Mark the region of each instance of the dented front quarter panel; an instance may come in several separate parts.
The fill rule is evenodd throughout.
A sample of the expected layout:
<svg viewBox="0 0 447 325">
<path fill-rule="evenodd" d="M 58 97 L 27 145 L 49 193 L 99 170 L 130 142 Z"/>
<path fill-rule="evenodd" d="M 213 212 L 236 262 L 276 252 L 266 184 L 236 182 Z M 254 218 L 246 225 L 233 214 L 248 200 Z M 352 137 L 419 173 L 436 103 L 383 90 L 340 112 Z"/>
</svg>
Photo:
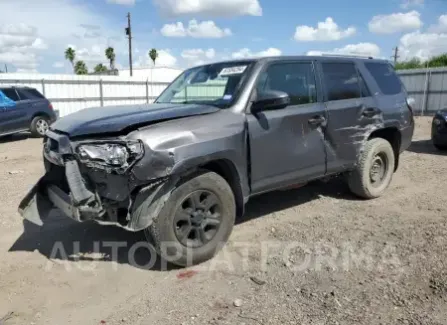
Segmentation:
<svg viewBox="0 0 447 325">
<path fill-rule="evenodd" d="M 138 129 L 128 135 L 126 139 L 137 139 L 143 141 L 145 152 L 143 158 L 136 163 L 132 169 L 132 175 L 139 184 L 148 184 L 162 180 L 161 184 L 149 189 L 145 195 L 159 205 L 151 216 L 146 216 L 145 220 L 130 220 L 130 227 L 134 230 L 142 229 L 150 225 L 150 220 L 158 214 L 161 205 L 151 196 L 151 191 L 159 191 L 160 200 L 162 206 L 175 186 L 170 181 L 209 162 L 223 159 L 234 165 L 244 198 L 249 198 L 249 188 L 247 176 L 247 154 L 245 116 L 240 113 L 236 113 L 230 110 L 223 109 L 215 113 L 167 121 Z M 136 201 L 142 199 L 137 197 Z"/>
</svg>

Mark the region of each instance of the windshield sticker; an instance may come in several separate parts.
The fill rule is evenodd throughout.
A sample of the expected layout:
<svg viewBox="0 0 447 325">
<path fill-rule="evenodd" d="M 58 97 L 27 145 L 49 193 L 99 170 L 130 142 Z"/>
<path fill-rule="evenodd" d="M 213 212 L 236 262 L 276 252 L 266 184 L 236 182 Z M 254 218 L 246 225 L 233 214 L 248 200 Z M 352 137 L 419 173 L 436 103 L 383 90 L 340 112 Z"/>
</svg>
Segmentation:
<svg viewBox="0 0 447 325">
<path fill-rule="evenodd" d="M 237 66 L 233 67 L 229 67 L 222 69 L 222 70 L 219 74 L 220 77 L 235 75 L 243 73 L 247 67 L 248 66 Z"/>
<path fill-rule="evenodd" d="M 231 94 L 227 94 L 223 96 L 223 100 L 231 100 L 232 96 Z"/>
</svg>

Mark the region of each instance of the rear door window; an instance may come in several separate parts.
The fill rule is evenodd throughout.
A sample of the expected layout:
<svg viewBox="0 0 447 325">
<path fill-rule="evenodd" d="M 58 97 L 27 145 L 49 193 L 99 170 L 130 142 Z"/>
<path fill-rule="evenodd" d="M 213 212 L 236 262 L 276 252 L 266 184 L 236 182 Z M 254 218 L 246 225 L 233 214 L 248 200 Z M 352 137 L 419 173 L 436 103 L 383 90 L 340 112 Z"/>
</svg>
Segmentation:
<svg viewBox="0 0 447 325">
<path fill-rule="evenodd" d="M 322 63 L 322 66 L 324 78 L 324 82 L 327 94 L 327 101 L 350 99 L 358 98 L 362 97 L 358 75 L 356 67 L 354 63 Z"/>
<path fill-rule="evenodd" d="M 45 97 L 39 92 L 35 89 L 32 88 L 28 89 L 17 89 L 21 99 L 28 99 L 32 100 L 39 99 L 45 99 Z"/>
<path fill-rule="evenodd" d="M 386 95 L 395 95 L 401 93 L 403 89 L 402 84 L 399 78 L 394 71 L 393 67 L 389 63 L 371 62 L 366 62 L 365 65 L 367 69 L 371 74 L 377 83 L 382 93 Z"/>
<path fill-rule="evenodd" d="M 3 93 L 6 96 L 10 99 L 16 102 L 20 100 L 20 99 L 15 89 L 13 88 L 4 88 L 0 89 Z"/>
</svg>

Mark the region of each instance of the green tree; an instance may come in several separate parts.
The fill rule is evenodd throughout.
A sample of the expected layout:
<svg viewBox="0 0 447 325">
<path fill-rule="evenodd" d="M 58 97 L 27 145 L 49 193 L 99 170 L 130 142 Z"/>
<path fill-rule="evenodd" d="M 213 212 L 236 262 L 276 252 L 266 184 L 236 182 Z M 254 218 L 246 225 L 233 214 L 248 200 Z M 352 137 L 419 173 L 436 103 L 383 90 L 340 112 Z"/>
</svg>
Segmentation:
<svg viewBox="0 0 447 325">
<path fill-rule="evenodd" d="M 421 60 L 417 58 L 414 58 L 408 61 L 398 62 L 397 62 L 395 66 L 395 70 L 415 69 L 424 67 L 424 65 L 421 61 Z"/>
<path fill-rule="evenodd" d="M 430 67 L 447 67 L 447 53 L 446 53 L 436 56 L 435 56 L 426 61 L 422 61 L 418 58 L 414 58 L 410 60 L 398 62 L 396 63 L 395 68 L 397 70 L 410 69 L 414 69 Z"/>
<path fill-rule="evenodd" d="M 429 67 L 442 67 L 447 66 L 447 53 L 441 55 L 433 57 L 427 61 L 428 68 Z"/>
<path fill-rule="evenodd" d="M 97 64 L 94 68 L 94 72 L 99 73 L 103 72 L 107 72 L 108 70 L 108 68 L 104 65 L 101 63 Z"/>
<path fill-rule="evenodd" d="M 73 68 L 73 71 L 75 71 L 75 69 L 74 62 L 76 57 L 76 53 L 74 49 L 72 47 L 68 47 L 65 51 L 65 59 L 69 60 Z"/>
<path fill-rule="evenodd" d="M 105 55 L 109 61 L 111 71 L 112 70 L 114 70 L 115 56 L 114 49 L 112 47 L 108 47 L 105 51 Z"/>
<path fill-rule="evenodd" d="M 154 48 L 150 50 L 148 54 L 150 58 L 153 62 L 154 66 L 156 62 L 156 60 L 158 57 L 158 53 L 156 49 Z"/>
<path fill-rule="evenodd" d="M 74 70 L 77 75 L 84 75 L 88 74 L 88 70 L 86 65 L 84 61 L 80 60 L 81 61 L 77 61 L 74 67 Z"/>
</svg>

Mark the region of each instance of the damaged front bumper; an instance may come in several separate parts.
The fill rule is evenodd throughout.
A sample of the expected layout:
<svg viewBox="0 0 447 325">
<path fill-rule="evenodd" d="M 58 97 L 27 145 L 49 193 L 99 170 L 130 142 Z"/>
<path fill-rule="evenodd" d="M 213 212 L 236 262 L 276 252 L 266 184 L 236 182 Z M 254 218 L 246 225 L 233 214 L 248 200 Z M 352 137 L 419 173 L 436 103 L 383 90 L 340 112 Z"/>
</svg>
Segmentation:
<svg viewBox="0 0 447 325">
<path fill-rule="evenodd" d="M 44 153 L 44 159 L 46 174 L 36 183 L 19 204 L 19 212 L 24 218 L 42 227 L 52 210 L 56 209 L 67 217 L 79 222 L 91 220 L 104 224 L 111 224 L 119 226 L 131 231 L 139 231 L 149 226 L 153 219 L 157 216 L 174 187 L 174 177 L 159 178 L 148 181 L 139 181 L 133 174 L 131 170 L 125 173 L 114 174 L 107 171 L 85 166 L 76 160 L 72 150 L 68 145 L 71 145 L 66 136 L 49 132 L 49 139 L 56 142 L 56 146 L 45 146 Z"/>
<path fill-rule="evenodd" d="M 69 195 L 55 185 L 50 184 L 47 180 L 47 174 L 38 181 L 22 200 L 19 206 L 19 213 L 26 219 L 40 226 L 44 225 L 44 220 L 47 219 L 50 213 L 54 208 L 58 209 L 66 216 L 77 221 L 82 221 L 80 210 L 74 206 Z"/>
</svg>

